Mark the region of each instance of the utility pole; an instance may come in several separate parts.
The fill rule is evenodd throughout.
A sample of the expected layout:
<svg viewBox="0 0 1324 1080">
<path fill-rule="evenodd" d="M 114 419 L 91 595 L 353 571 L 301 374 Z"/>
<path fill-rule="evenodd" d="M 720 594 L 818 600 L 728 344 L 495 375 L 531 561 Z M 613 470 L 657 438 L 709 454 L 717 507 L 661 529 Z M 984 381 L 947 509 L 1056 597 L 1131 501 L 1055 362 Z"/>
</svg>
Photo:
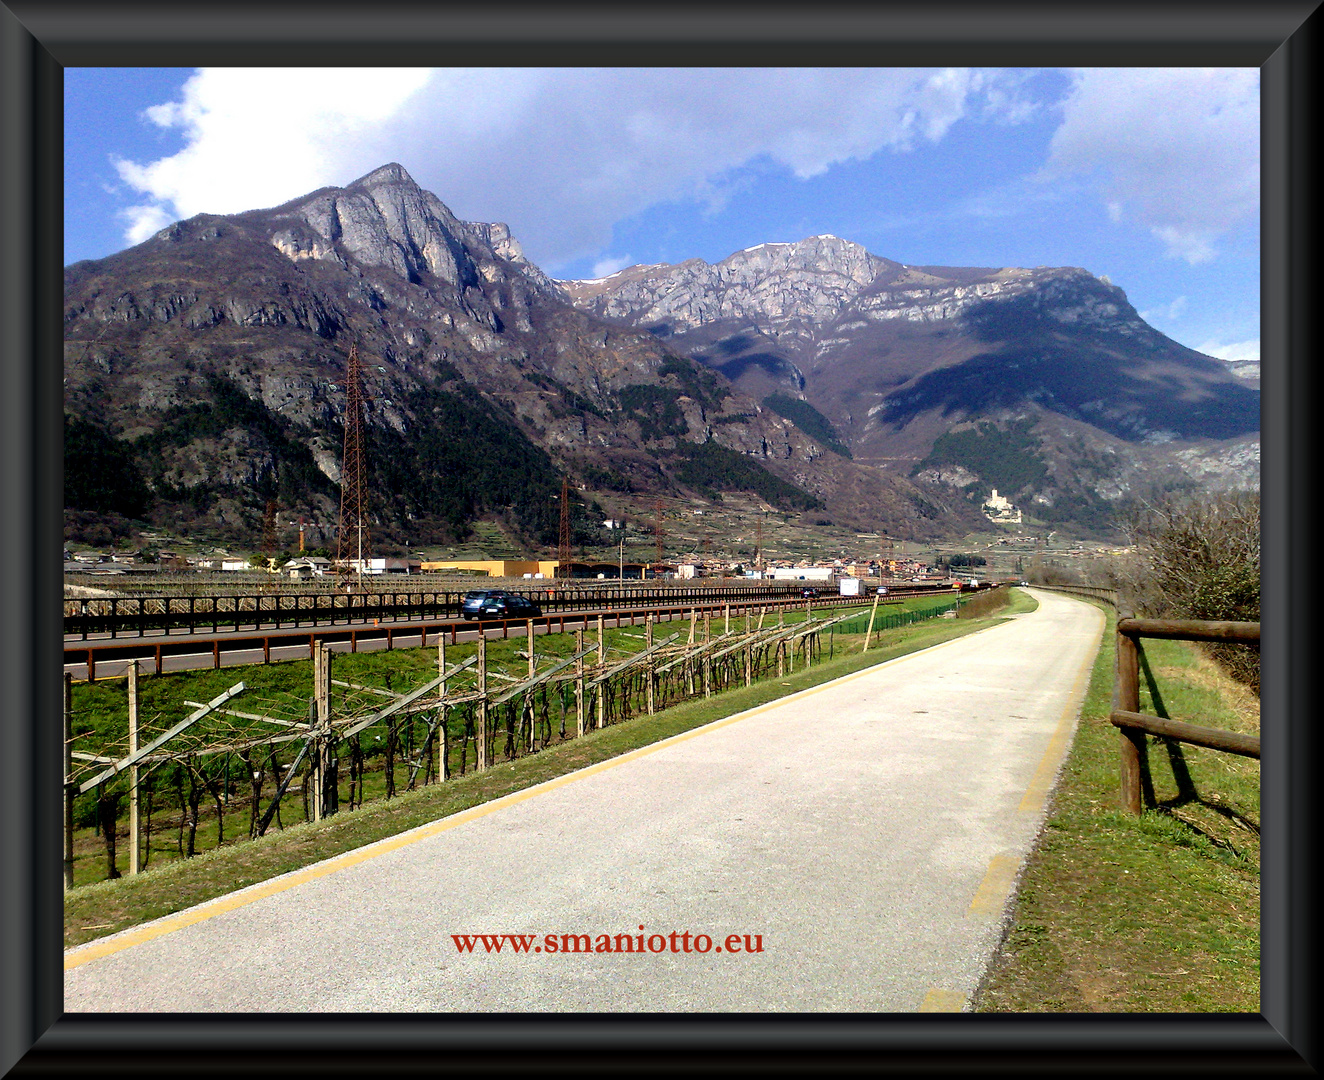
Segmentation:
<svg viewBox="0 0 1324 1080">
<path fill-rule="evenodd" d="M 347 584 L 352 560 L 357 560 L 357 580 L 361 588 L 364 562 L 370 552 L 366 515 L 367 487 L 363 440 L 364 396 L 362 382 L 362 370 L 357 350 L 357 342 L 352 342 L 345 374 L 344 448 L 342 456 L 341 501 L 337 554 L 338 574 Z"/>
</svg>

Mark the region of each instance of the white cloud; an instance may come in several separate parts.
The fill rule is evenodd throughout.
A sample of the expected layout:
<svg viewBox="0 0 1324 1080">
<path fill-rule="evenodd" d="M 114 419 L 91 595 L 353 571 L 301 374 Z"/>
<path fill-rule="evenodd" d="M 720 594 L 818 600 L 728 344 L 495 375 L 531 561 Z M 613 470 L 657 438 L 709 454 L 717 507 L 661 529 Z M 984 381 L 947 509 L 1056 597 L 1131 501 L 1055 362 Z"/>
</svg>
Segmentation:
<svg viewBox="0 0 1324 1080">
<path fill-rule="evenodd" d="M 1259 204 L 1259 75 L 1256 69 L 1085 69 L 1074 72 L 1072 89 L 1063 103 L 1063 121 L 1051 140 L 1050 157 L 1040 179 L 1056 182 L 1066 175 L 1085 174 L 1097 180 L 1100 196 L 1114 220 L 1128 219 L 1147 227 L 1163 244 L 1168 255 L 1196 264 L 1214 259 L 1217 239 L 1255 215 Z"/>
<path fill-rule="evenodd" d="M 1210 340 L 1196 347 L 1196 351 L 1228 361 L 1238 360 L 1260 362 L 1260 338 L 1245 341 L 1223 344 L 1216 340 Z"/>
<path fill-rule="evenodd" d="M 126 208 L 118 215 L 128 223 L 124 236 L 130 244 L 141 243 L 176 219 L 158 204 L 144 204 Z"/>
<path fill-rule="evenodd" d="M 200 69 L 184 84 L 181 100 L 145 109 L 145 118 L 160 127 L 181 129 L 188 143 L 184 150 L 146 165 L 117 158 L 114 163 L 121 179 L 175 219 L 202 212 L 227 213 L 274 205 L 326 184 L 341 165 L 342 145 L 371 146 L 381 125 L 427 84 L 431 73 L 418 69 L 218 69 Z M 139 234 L 152 215 L 150 207 L 140 206 L 126 212 L 134 222 L 129 235 Z"/>
<path fill-rule="evenodd" d="M 533 261 L 550 267 L 603 249 L 616 222 L 662 201 L 686 198 L 719 207 L 741 181 L 735 171 L 756 159 L 787 169 L 798 178 L 815 177 L 836 164 L 939 140 L 967 113 L 1013 123 L 1032 114 L 1017 74 L 959 69 L 564 69 L 200 69 L 186 85 L 180 100 L 147 110 L 152 123 L 182 130 L 188 145 L 180 152 L 153 162 L 118 162 L 121 179 L 152 201 L 135 211 L 132 240 L 164 213 L 177 217 L 274 205 L 320 186 L 346 183 L 388 161 L 398 161 L 464 219 L 508 222 Z"/>
<path fill-rule="evenodd" d="M 1158 319 L 1174 321 L 1179 320 L 1185 313 L 1189 305 L 1189 298 L 1184 295 L 1178 297 L 1166 306 L 1150 309 L 1140 312 L 1141 317 L 1151 323 Z"/>
<path fill-rule="evenodd" d="M 592 277 L 597 278 L 607 277 L 633 264 L 632 256 L 626 255 L 618 257 L 607 257 L 600 260 L 595 263 L 592 270 Z"/>
</svg>

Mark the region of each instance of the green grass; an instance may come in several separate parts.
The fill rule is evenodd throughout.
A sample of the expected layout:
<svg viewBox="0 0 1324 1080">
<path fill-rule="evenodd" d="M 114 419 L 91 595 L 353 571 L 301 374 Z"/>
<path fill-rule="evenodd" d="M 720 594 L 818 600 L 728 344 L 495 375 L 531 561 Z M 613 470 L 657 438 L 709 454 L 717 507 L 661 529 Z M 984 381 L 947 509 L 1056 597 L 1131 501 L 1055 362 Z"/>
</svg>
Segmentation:
<svg viewBox="0 0 1324 1080">
<path fill-rule="evenodd" d="M 824 644 L 822 661 L 779 679 L 772 678 L 707 698 L 697 698 L 650 716 L 638 717 L 552 746 L 537 753 L 387 799 L 381 798 L 318 823 L 300 822 L 258 839 L 231 843 L 188 859 L 161 863 L 136 876 L 76 886 L 65 895 L 65 942 L 68 947 L 153 919 L 427 823 L 821 683 L 995 624 L 997 617 L 974 620 L 934 620 L 876 635 L 869 651 L 862 653 L 863 635 L 839 635 Z M 1016 591 L 1005 613 L 1032 610 L 1035 601 Z M 406 651 L 358 655 L 366 669 L 390 656 L 400 661 Z M 222 683 L 259 670 L 249 667 L 219 673 Z M 334 676 L 358 679 L 338 668 Z M 513 649 L 521 640 L 500 643 Z M 96 846 L 87 857 L 96 862 Z M 420 668 L 429 662 L 420 656 Z"/>
<path fill-rule="evenodd" d="M 1042 834 L 1022 876 L 1008 934 L 976 1000 L 978 1012 L 1259 1012 L 1259 762 L 1152 737 L 1147 755 L 1153 796 L 1141 817 L 1122 812 L 1119 797 L 1119 732 L 1109 721 L 1115 652 L 1115 619 L 1109 611 L 1108 635 L 1097 659 L 1079 727 Z M 1146 640 L 1142 644 L 1151 680 L 1142 666 L 1142 711 L 1240 732 L 1258 733 L 1258 702 L 1188 643 Z"/>
</svg>

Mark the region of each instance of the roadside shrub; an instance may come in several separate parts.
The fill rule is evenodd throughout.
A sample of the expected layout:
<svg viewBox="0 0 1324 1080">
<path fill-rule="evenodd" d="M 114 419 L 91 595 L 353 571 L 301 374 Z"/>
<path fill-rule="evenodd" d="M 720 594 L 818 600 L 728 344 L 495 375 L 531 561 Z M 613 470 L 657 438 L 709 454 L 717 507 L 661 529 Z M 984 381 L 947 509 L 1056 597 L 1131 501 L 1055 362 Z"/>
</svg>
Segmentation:
<svg viewBox="0 0 1324 1080">
<path fill-rule="evenodd" d="M 1139 615 L 1163 618 L 1183 618 L 1256 622 L 1260 620 L 1260 500 L 1258 492 L 1233 492 L 1197 497 L 1168 496 L 1140 506 L 1127 523 L 1136 554 L 1121 583 L 1122 600 Z M 1243 646 L 1215 645 L 1208 651 L 1238 680 L 1259 692 L 1259 650 Z"/>
</svg>

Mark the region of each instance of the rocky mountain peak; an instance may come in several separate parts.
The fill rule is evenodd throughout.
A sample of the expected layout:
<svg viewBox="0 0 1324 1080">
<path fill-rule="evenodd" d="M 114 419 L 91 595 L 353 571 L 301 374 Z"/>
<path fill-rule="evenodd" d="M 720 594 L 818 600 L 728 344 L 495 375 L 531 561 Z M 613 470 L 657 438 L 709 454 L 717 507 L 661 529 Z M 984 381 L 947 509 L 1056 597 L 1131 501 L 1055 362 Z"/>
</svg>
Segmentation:
<svg viewBox="0 0 1324 1080">
<path fill-rule="evenodd" d="M 417 184 L 403 166 L 395 162 L 391 162 L 380 167 L 352 182 L 346 187 L 372 187 L 385 184 L 405 184 L 417 188 Z"/>
</svg>

